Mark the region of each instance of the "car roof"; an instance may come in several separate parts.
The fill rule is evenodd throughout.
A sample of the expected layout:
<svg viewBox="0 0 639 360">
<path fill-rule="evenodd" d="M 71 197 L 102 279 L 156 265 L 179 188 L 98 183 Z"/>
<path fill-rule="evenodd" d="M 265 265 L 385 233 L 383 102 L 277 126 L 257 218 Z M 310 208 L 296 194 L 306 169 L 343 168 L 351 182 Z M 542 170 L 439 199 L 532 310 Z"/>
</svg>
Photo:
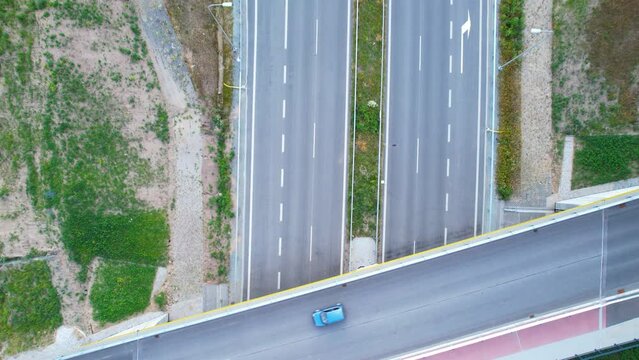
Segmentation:
<svg viewBox="0 0 639 360">
<path fill-rule="evenodd" d="M 343 307 L 339 306 L 335 306 L 324 310 L 328 323 L 332 323 L 340 321 L 344 319 Z"/>
</svg>

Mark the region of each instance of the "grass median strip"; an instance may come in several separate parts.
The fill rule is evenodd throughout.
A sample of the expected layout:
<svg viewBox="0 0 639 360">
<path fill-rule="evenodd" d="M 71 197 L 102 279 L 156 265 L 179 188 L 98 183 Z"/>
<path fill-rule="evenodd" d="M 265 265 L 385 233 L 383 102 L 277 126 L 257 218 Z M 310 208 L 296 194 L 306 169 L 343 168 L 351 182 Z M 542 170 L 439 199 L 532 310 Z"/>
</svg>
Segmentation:
<svg viewBox="0 0 639 360">
<path fill-rule="evenodd" d="M 352 208 L 351 226 L 352 230 L 349 237 L 370 237 L 377 238 L 378 198 L 378 183 L 380 120 L 380 114 L 381 68 L 383 60 L 383 12 L 384 2 L 380 0 L 359 0 L 357 4 L 358 8 L 357 50 L 356 89 L 355 109 L 356 123 L 354 130 L 355 136 L 350 145 L 354 163 L 350 173 L 352 181 L 349 193 L 349 201 Z"/>
<path fill-rule="evenodd" d="M 519 183 L 520 171 L 521 136 L 520 124 L 521 108 L 520 110 L 521 98 L 520 84 L 521 74 L 521 66 L 519 61 L 515 61 L 500 70 L 498 74 L 499 104 L 499 128 L 497 154 L 497 166 L 496 173 L 497 191 L 500 197 L 506 200 L 510 198 Z M 524 25 L 523 0 L 502 0 L 499 5 L 500 63 L 503 64 L 512 59 L 523 51 L 523 35 Z"/>
</svg>

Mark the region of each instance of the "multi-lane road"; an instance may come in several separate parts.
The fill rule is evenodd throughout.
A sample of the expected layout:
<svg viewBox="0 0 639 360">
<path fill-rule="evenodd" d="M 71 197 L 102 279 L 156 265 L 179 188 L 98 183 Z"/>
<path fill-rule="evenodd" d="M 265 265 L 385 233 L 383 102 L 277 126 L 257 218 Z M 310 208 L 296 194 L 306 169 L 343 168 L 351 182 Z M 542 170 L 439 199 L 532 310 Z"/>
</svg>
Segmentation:
<svg viewBox="0 0 639 360">
<path fill-rule="evenodd" d="M 243 300 L 341 273 L 343 269 L 346 189 L 350 47 L 352 2 L 345 0 L 270 1 L 248 0 L 247 5 L 247 62 L 247 109 L 244 118 L 248 142 L 239 154 L 247 164 L 240 225 L 243 241 Z M 489 26 L 490 0 L 391 1 L 388 5 L 385 142 L 382 241 L 382 257 L 384 261 L 438 246 L 481 233 L 484 183 L 484 141 L 488 112 Z"/>
<path fill-rule="evenodd" d="M 489 35 L 487 18 L 490 8 L 486 0 L 445 0 L 433 1 L 411 0 L 388 0 L 387 83 L 385 181 L 383 220 L 383 260 L 396 258 L 465 238 L 481 233 L 481 224 L 483 201 L 483 143 L 487 110 L 486 73 Z"/>
<path fill-rule="evenodd" d="M 163 333 L 150 334 L 138 339 L 77 357 L 77 359 L 182 359 L 205 358 L 236 359 L 294 359 L 385 358 L 419 348 L 445 343 L 455 339 L 577 304 L 590 302 L 599 303 L 603 298 L 623 292 L 627 294 L 639 288 L 639 226 L 639 201 L 636 194 L 631 202 L 617 201 L 616 205 L 593 211 L 552 224 L 520 227 L 517 234 L 447 254 L 359 278 L 354 274 L 335 284 L 313 292 L 279 301 L 265 301 L 262 306 Z M 310 315 L 313 310 L 337 302 L 345 305 L 346 321 L 326 328 L 315 328 Z M 601 327 L 606 326 L 607 317 L 603 313 L 599 317 Z"/>
<path fill-rule="evenodd" d="M 248 0 L 248 24 L 247 91 L 246 131 L 247 147 L 239 150 L 244 152 L 248 170 L 244 180 L 248 183 L 242 215 L 247 218 L 239 222 L 244 239 L 243 299 L 252 298 L 338 274 L 342 271 L 345 221 L 346 175 L 346 155 L 348 120 L 351 10 L 350 1 L 340 0 Z"/>
</svg>

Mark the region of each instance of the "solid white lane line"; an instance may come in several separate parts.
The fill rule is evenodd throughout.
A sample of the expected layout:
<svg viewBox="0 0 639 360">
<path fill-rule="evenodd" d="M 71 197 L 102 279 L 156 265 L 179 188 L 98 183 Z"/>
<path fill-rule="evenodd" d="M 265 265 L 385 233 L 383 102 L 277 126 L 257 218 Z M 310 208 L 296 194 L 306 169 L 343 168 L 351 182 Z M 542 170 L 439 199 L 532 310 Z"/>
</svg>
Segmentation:
<svg viewBox="0 0 639 360">
<path fill-rule="evenodd" d="M 447 243 L 447 236 L 448 230 L 447 232 L 447 227 L 445 227 L 444 230 L 444 245 L 448 244 Z"/>
<path fill-rule="evenodd" d="M 447 158 L 446 167 L 446 177 L 449 177 L 450 171 L 450 160 L 451 159 Z"/>
<path fill-rule="evenodd" d="M 283 238 L 279 237 L 278 242 L 278 256 L 281 256 L 282 252 L 282 239 Z"/>
<path fill-rule="evenodd" d="M 280 203 L 279 208 L 279 221 L 282 222 L 283 220 L 283 203 Z"/>
<path fill-rule="evenodd" d="M 287 82 L 287 65 L 283 65 L 283 84 L 286 84 Z"/>
<path fill-rule="evenodd" d="M 288 0 L 285 0 L 285 20 L 284 39 L 284 49 L 287 49 L 288 31 Z"/>
<path fill-rule="evenodd" d="M 281 272 L 278 271 L 277 276 L 277 290 L 280 290 L 281 286 Z"/>
<path fill-rule="evenodd" d="M 313 243 L 313 228 L 311 224 L 310 229 L 310 236 L 309 253 L 309 262 L 312 262 L 312 257 L 313 247 L 312 249 Z"/>
<path fill-rule="evenodd" d="M 492 46 L 493 50 L 492 59 L 492 68 L 491 72 L 494 77 L 498 70 L 497 46 L 493 45 L 497 43 L 497 9 L 498 5 L 495 1 L 493 4 L 493 14 L 492 18 L 493 22 L 493 37 Z M 492 231 L 493 202 L 494 190 L 494 182 L 489 180 L 488 209 L 486 216 L 488 222 L 488 227 L 487 231 Z M 490 128 L 495 129 L 496 121 L 496 82 L 493 78 L 492 84 L 491 97 L 492 106 L 491 104 L 491 123 Z M 490 135 L 491 139 L 490 174 L 494 174 L 495 168 L 494 153 L 495 155 L 495 133 L 492 131 Z"/>
<path fill-rule="evenodd" d="M 452 39 L 453 39 L 453 21 L 450 21 L 449 24 L 449 38 Z"/>
<path fill-rule="evenodd" d="M 422 37 L 420 34 L 419 39 L 419 53 L 418 70 L 421 71 L 422 67 Z"/>
<path fill-rule="evenodd" d="M 256 92 L 256 77 L 257 43 L 257 38 L 258 8 L 258 0 L 255 0 L 254 38 L 253 59 L 252 103 L 251 138 L 251 162 L 250 179 L 249 202 L 250 203 L 249 210 L 249 230 L 248 253 L 247 276 L 247 300 L 250 300 L 251 278 L 252 233 L 253 203 L 253 195 L 254 183 L 253 179 L 254 169 L 255 120 L 256 106 L 255 98 Z"/>
<path fill-rule="evenodd" d="M 453 0 L 450 0 L 450 4 L 452 7 L 453 3 Z"/>
<path fill-rule="evenodd" d="M 344 125 L 344 131 L 343 170 L 343 183 L 342 206 L 342 220 L 341 227 L 342 231 L 341 235 L 340 254 L 340 274 L 343 274 L 345 233 L 346 231 L 346 210 L 347 188 L 347 171 L 348 157 L 347 153 L 348 147 L 349 103 L 350 75 L 351 57 L 350 59 L 351 36 L 351 9 L 350 2 L 346 2 L 347 12 L 347 23 L 346 46 L 347 46 L 345 66 L 346 66 L 345 87 L 346 101 L 344 111 L 345 118 Z"/>
<path fill-rule="evenodd" d="M 315 55 L 319 54 L 318 53 L 318 32 L 319 28 L 318 23 L 318 19 L 316 19 L 315 24 Z"/>
<path fill-rule="evenodd" d="M 417 140 L 416 153 L 416 172 L 418 175 L 419 171 L 419 158 L 420 140 L 418 136 Z"/>
<path fill-rule="evenodd" d="M 247 118 L 243 114 L 243 110 L 249 111 L 242 97 L 249 96 L 242 91 L 238 91 L 238 111 L 237 150 L 238 158 L 236 164 L 236 186 L 237 196 L 235 206 L 235 214 L 240 214 L 240 209 L 246 209 L 247 169 L 247 161 L 242 158 L 243 151 L 242 144 L 243 142 L 244 149 L 248 149 L 248 136 L 243 135 L 243 128 L 248 127 Z M 246 216 L 242 215 L 237 221 L 235 228 L 235 249 L 240 249 L 244 247 L 245 237 L 241 239 L 241 246 L 240 243 L 240 230 L 244 234 L 246 227 Z M 239 265 L 240 256 L 238 253 L 241 251 L 236 251 L 233 257 L 233 267 L 238 271 L 240 280 L 239 283 L 240 297 L 241 301 L 243 300 L 244 280 L 245 268 Z M 248 29 L 249 25 L 248 12 L 245 10 L 241 17 L 242 31 L 243 35 L 239 37 L 240 49 L 244 49 L 243 42 L 244 36 L 248 36 Z M 246 84 L 248 79 L 244 80 L 246 75 L 244 69 L 248 72 L 248 65 L 245 61 L 239 68 L 239 82 Z M 245 56 L 242 50 L 240 50 L 240 56 Z"/>
<path fill-rule="evenodd" d="M 378 179 L 381 179 L 381 161 L 378 161 L 377 171 L 377 180 L 378 180 L 376 188 L 376 211 L 375 234 L 379 234 L 380 211 L 381 199 L 380 193 L 381 189 L 381 184 Z M 383 124 L 382 113 L 380 110 L 378 120 L 380 124 L 380 129 L 378 137 L 378 160 L 382 158 L 382 144 Z M 380 75 L 379 102 L 380 106 L 384 101 L 384 63 L 383 60 L 380 69 Z M 384 43 L 386 27 L 382 25 L 381 48 L 385 49 L 385 43 Z M 385 24 L 386 15 L 384 6 L 382 9 L 382 24 Z M 376 246 L 380 243 L 376 240 Z"/>
<path fill-rule="evenodd" d="M 392 6 L 393 0 L 389 0 L 388 10 L 389 8 L 388 23 L 388 38 L 387 55 L 386 97 L 386 109 L 385 113 L 386 117 L 385 136 L 384 174 L 384 186 L 383 207 L 384 205 L 383 213 L 382 230 L 383 228 L 382 239 L 381 263 L 385 262 L 385 240 L 387 225 L 386 227 L 387 209 L 388 171 L 388 161 L 390 118 L 389 114 L 390 104 L 390 86 L 391 80 L 390 73 L 391 65 L 392 29 Z"/>
<path fill-rule="evenodd" d="M 316 124 L 314 121 L 313 126 L 313 138 L 312 153 L 312 157 L 315 158 L 316 140 Z"/>
<path fill-rule="evenodd" d="M 285 151 L 285 134 L 282 134 L 281 139 L 281 152 L 284 153 Z"/>
<path fill-rule="evenodd" d="M 452 55 L 449 55 L 449 73 L 452 73 Z"/>
<path fill-rule="evenodd" d="M 448 108 L 451 108 L 452 106 L 452 89 L 449 89 L 448 94 Z"/>
<path fill-rule="evenodd" d="M 476 148 L 476 169 L 475 198 L 474 221 L 474 231 L 473 236 L 477 235 L 478 220 L 479 190 L 479 176 L 480 154 L 480 144 L 481 140 L 480 135 L 481 113 L 481 79 L 482 59 L 481 55 L 482 51 L 482 39 L 483 15 L 483 0 L 480 0 L 480 19 L 479 32 L 480 36 L 478 57 L 479 57 L 478 86 L 477 109 L 477 128 L 476 139 L 477 143 Z"/>
<path fill-rule="evenodd" d="M 285 118 L 286 116 L 286 99 L 283 99 L 282 102 L 282 118 Z"/>
<path fill-rule="evenodd" d="M 449 195 L 447 192 L 445 195 L 445 211 L 448 212 Z"/>
<path fill-rule="evenodd" d="M 451 139 L 451 124 L 448 124 L 447 127 L 448 131 L 447 132 L 447 142 L 450 143 Z"/>
<path fill-rule="evenodd" d="M 280 186 L 283 188 L 284 186 L 284 170 L 282 167 L 281 172 Z"/>
</svg>

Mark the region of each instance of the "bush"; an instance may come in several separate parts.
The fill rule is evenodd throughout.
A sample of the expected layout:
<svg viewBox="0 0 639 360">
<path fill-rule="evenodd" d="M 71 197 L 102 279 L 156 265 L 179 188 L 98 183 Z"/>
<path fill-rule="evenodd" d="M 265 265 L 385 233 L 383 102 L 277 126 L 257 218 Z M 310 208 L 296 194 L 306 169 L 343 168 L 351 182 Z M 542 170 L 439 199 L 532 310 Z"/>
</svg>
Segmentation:
<svg viewBox="0 0 639 360">
<path fill-rule="evenodd" d="M 164 311 L 166 307 L 167 301 L 166 293 L 165 292 L 161 292 L 157 294 L 154 299 L 155 302 L 162 311 Z"/>
<path fill-rule="evenodd" d="M 167 112 L 161 104 L 156 105 L 156 117 L 155 121 L 151 126 L 151 130 L 155 133 L 159 140 L 160 140 L 164 143 L 169 143 L 169 124 L 168 120 L 169 118 Z"/>
<path fill-rule="evenodd" d="M 91 290 L 90 299 L 93 309 L 93 318 L 103 324 L 109 322 L 116 322 L 136 313 L 143 311 L 149 304 L 156 268 L 151 266 L 106 261 L 98 268 L 95 282 Z"/>
</svg>

